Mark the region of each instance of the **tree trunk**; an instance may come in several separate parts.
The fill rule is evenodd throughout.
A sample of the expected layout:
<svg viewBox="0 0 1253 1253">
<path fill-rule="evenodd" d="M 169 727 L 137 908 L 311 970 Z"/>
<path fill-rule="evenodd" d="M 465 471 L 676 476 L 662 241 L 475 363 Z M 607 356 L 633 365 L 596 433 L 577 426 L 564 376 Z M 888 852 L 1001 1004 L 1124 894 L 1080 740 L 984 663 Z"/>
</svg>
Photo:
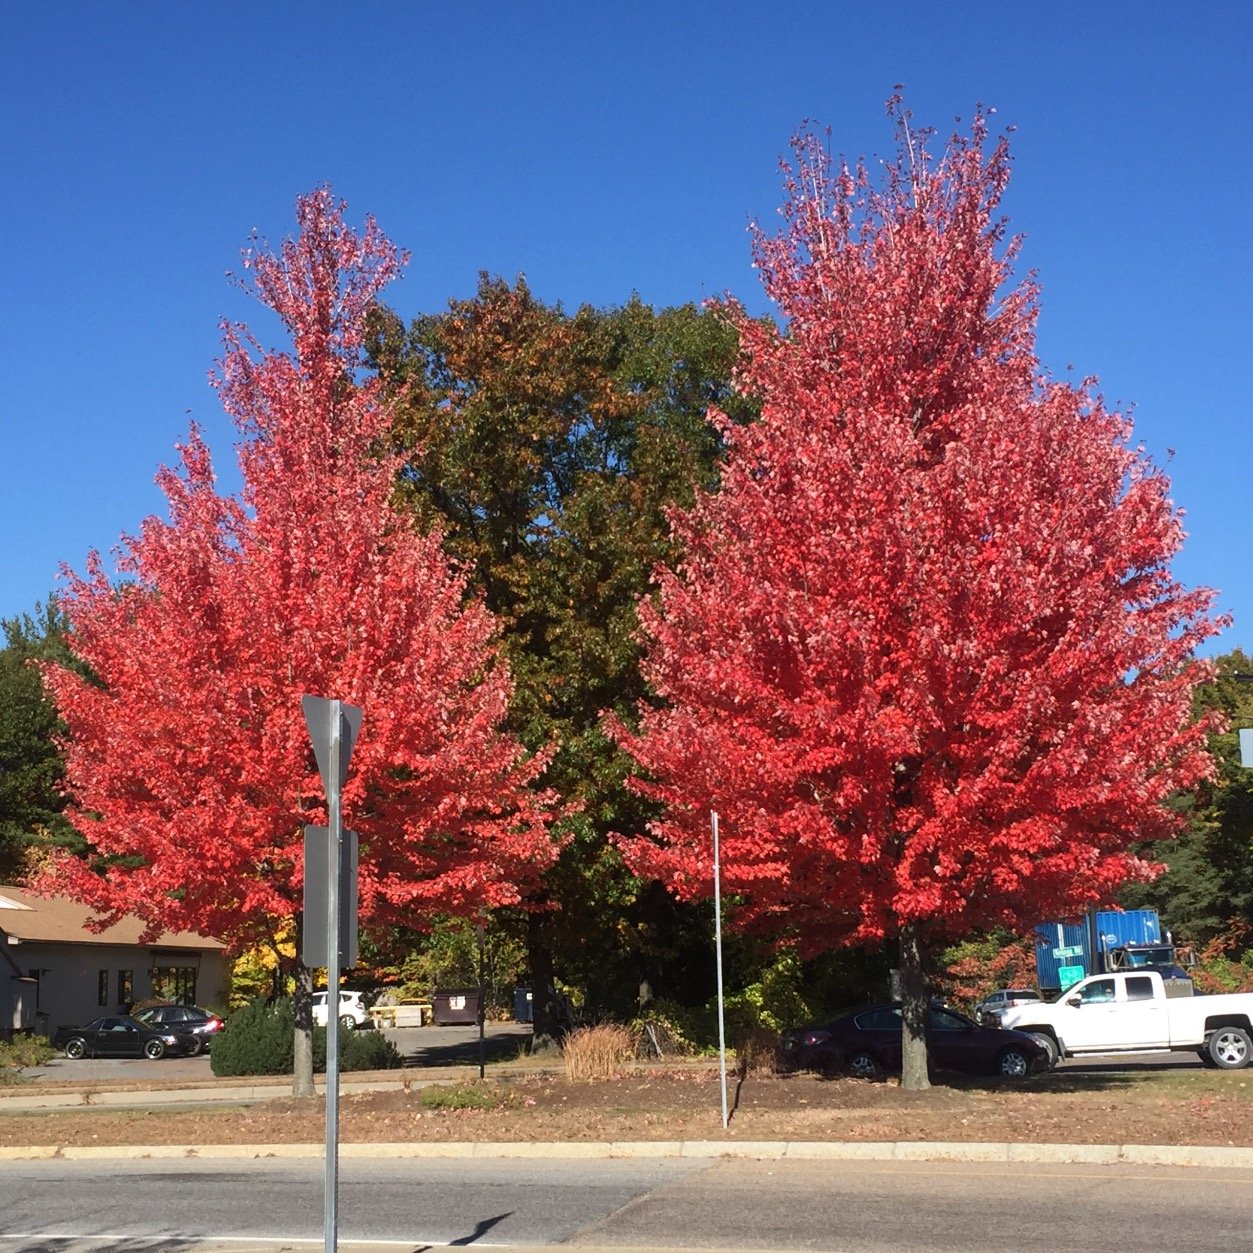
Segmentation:
<svg viewBox="0 0 1253 1253">
<path fill-rule="evenodd" d="M 913 1091 L 925 1090 L 931 1086 L 928 1069 L 927 1034 L 929 1015 L 929 999 L 925 975 L 920 927 L 915 921 L 902 927 L 900 937 L 900 971 L 903 1029 L 902 1050 L 902 1089 Z"/>
<path fill-rule="evenodd" d="M 527 928 L 528 962 L 531 981 L 532 1001 L 532 1024 L 533 1030 L 531 1048 L 533 1054 L 549 1052 L 558 1048 L 560 1027 L 558 1008 L 555 995 L 552 953 L 542 924 L 542 916 L 537 912 L 528 914 Z"/>
<path fill-rule="evenodd" d="M 295 1022 L 293 1048 L 293 1097 L 310 1097 L 316 1094 L 313 1078 L 313 1057 L 312 1002 L 313 972 L 300 962 L 297 966 L 296 988 L 294 1002 Z M 328 1022 L 332 1021 L 333 1006 L 328 996 Z"/>
</svg>

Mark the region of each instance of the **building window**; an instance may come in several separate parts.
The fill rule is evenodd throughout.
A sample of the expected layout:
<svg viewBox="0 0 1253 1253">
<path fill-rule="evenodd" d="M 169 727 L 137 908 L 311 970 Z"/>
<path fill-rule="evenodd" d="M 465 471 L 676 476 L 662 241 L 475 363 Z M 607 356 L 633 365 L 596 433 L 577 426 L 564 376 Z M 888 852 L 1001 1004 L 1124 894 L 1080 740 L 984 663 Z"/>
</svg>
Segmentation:
<svg viewBox="0 0 1253 1253">
<path fill-rule="evenodd" d="M 166 1001 L 181 1004 L 190 1005 L 195 1004 L 197 971 L 196 967 L 154 967 L 151 971 L 152 992 L 154 996 Z"/>
<path fill-rule="evenodd" d="M 109 992 L 109 972 L 106 968 L 98 971 L 98 1005 L 103 1006 L 107 1006 L 109 1002 L 108 998 Z"/>
<path fill-rule="evenodd" d="M 117 1003 L 119 1007 L 129 1007 L 133 1000 L 133 970 L 118 970 L 117 979 Z"/>
</svg>

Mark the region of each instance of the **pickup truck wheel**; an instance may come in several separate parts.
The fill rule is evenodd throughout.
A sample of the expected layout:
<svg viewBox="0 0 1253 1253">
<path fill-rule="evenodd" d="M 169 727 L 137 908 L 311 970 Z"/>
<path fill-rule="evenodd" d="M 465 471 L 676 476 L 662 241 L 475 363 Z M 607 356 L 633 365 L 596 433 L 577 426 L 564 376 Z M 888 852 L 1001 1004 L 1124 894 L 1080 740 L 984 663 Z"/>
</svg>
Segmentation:
<svg viewBox="0 0 1253 1253">
<path fill-rule="evenodd" d="M 1253 1041 L 1244 1029 L 1233 1026 L 1223 1026 L 1215 1030 L 1208 1043 L 1208 1051 L 1216 1067 L 1222 1069 L 1240 1069 L 1248 1066 L 1253 1054 Z"/>
<path fill-rule="evenodd" d="M 1030 1059 L 1022 1049 L 1011 1046 L 1002 1050 L 998 1055 L 996 1061 L 996 1074 L 1005 1078 L 1024 1078 L 1029 1075 L 1031 1066 Z"/>
<path fill-rule="evenodd" d="M 1056 1042 L 1051 1035 L 1040 1032 L 1027 1032 L 1028 1036 L 1047 1053 L 1047 1069 L 1051 1071 L 1058 1065 L 1060 1058 L 1060 1053 Z"/>
</svg>

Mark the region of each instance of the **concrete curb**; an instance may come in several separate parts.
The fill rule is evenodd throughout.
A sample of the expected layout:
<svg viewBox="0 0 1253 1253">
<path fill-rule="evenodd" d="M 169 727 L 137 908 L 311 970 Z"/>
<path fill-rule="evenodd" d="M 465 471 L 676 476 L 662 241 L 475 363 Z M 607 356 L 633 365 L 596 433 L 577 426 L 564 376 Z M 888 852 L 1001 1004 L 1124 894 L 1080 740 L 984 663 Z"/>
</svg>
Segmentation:
<svg viewBox="0 0 1253 1253">
<path fill-rule="evenodd" d="M 425 1158 L 522 1159 L 591 1159 L 660 1158 L 861 1161 L 964 1162 L 1043 1164 L 1156 1165 L 1183 1167 L 1253 1169 L 1253 1148 L 1228 1146 L 1022 1144 L 971 1142 L 892 1142 L 718 1141 L 552 1142 L 453 1142 L 349 1143 L 339 1145 L 340 1159 L 416 1159 Z M 56 1146 L 0 1147 L 0 1161 L 147 1159 L 310 1159 L 324 1156 L 323 1144 L 235 1145 L 195 1146 Z"/>
<path fill-rule="evenodd" d="M 232 1104 L 291 1098 L 290 1078 L 284 1088 L 274 1084 L 246 1084 L 142 1090 L 98 1088 L 82 1088 L 61 1092 L 45 1092 L 29 1095 L 0 1095 L 0 1112 L 79 1109 L 90 1108 L 204 1104 Z M 341 1094 L 402 1089 L 407 1082 L 415 1091 L 430 1084 L 450 1081 L 443 1078 L 416 1079 L 340 1082 Z M 325 1097 L 325 1084 L 319 1081 L 315 1086 L 317 1097 Z"/>
</svg>

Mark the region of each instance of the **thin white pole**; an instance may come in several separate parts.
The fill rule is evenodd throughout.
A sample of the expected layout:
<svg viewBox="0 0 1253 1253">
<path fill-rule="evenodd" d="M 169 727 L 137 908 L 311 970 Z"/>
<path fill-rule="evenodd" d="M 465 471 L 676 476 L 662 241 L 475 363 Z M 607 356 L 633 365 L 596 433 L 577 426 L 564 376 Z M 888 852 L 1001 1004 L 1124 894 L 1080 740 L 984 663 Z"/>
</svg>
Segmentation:
<svg viewBox="0 0 1253 1253">
<path fill-rule="evenodd" d="M 727 1085 L 724 1007 L 720 882 L 719 816 L 716 811 L 711 811 L 715 900 L 715 928 L 718 1018 L 722 1127 L 727 1128 L 729 1123 Z"/>
<path fill-rule="evenodd" d="M 341 797 L 341 702 L 336 699 L 329 702 L 330 725 L 327 780 L 328 833 L 327 950 L 326 1099 L 325 1113 L 326 1131 L 324 1197 L 324 1253 L 335 1253 L 337 1246 L 337 1202 L 339 1087 L 339 1049 L 340 907 L 340 881 L 342 832 Z"/>
</svg>

